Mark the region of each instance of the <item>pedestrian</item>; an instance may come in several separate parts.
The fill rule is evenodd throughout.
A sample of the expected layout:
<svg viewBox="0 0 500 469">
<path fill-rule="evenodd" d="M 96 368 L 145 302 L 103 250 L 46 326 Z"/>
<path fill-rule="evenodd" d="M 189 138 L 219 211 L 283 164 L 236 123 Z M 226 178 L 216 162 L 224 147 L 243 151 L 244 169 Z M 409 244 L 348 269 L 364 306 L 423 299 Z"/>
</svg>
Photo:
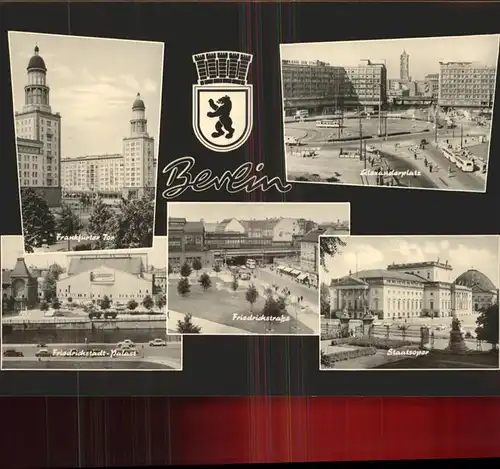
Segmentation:
<svg viewBox="0 0 500 469">
<path fill-rule="evenodd" d="M 429 172 L 433 173 L 432 172 L 433 168 L 433 165 L 431 164 L 429 164 Z"/>
<path fill-rule="evenodd" d="M 426 157 L 424 160 L 424 164 L 426 168 L 428 165 L 428 161 Z"/>
</svg>

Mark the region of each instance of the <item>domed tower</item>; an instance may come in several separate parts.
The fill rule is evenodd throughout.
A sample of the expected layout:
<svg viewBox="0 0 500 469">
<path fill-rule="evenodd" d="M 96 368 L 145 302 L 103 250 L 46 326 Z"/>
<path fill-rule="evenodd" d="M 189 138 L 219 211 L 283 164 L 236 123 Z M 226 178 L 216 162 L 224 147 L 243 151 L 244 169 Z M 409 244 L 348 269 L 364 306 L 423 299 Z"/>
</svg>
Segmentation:
<svg viewBox="0 0 500 469">
<path fill-rule="evenodd" d="M 498 301 L 498 291 L 491 279 L 483 273 L 475 269 L 471 268 L 457 277 L 454 283 L 458 285 L 464 285 L 472 289 L 472 296 L 473 310 L 478 311 L 487 308 Z"/>
<path fill-rule="evenodd" d="M 144 193 L 146 188 L 154 188 L 156 184 L 156 168 L 154 156 L 154 139 L 148 134 L 147 127 L 146 108 L 139 92 L 132 105 L 132 118 L 130 121 L 130 136 L 123 139 L 124 173 L 124 184 L 123 197 L 140 197 Z"/>
<path fill-rule="evenodd" d="M 50 89 L 46 84 L 46 79 L 47 69 L 44 60 L 39 54 L 39 47 L 35 45 L 34 54 L 29 61 L 27 68 L 28 83 L 25 87 L 25 103 L 23 111 L 26 112 L 36 109 L 46 112 L 51 113 L 50 102 Z"/>
<path fill-rule="evenodd" d="M 131 126 L 131 136 L 143 136 L 141 135 L 149 136 L 147 133 L 147 120 L 145 116 L 145 105 L 143 101 L 140 96 L 140 93 L 137 93 L 137 96 L 133 104 L 132 109 L 132 118 L 130 122 Z"/>
<path fill-rule="evenodd" d="M 53 113 L 50 104 L 50 89 L 47 85 L 47 68 L 44 60 L 41 56 L 39 46 L 35 45 L 34 54 L 29 60 L 27 67 L 27 83 L 24 88 L 24 104 L 21 112 L 15 112 L 18 161 L 23 163 L 19 167 L 19 180 L 20 186 L 33 188 L 48 203 L 49 207 L 57 207 L 61 205 L 61 117 L 59 113 Z"/>
</svg>

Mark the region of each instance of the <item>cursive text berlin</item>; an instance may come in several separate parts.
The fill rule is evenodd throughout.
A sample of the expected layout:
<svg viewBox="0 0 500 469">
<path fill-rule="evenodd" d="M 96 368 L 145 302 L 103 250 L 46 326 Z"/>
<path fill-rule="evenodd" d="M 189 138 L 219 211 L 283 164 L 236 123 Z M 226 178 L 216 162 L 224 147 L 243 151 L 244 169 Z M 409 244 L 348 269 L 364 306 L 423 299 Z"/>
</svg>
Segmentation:
<svg viewBox="0 0 500 469">
<path fill-rule="evenodd" d="M 202 192 L 214 188 L 217 190 L 223 189 L 232 194 L 243 191 L 249 193 L 258 190 L 265 192 L 273 188 L 282 193 L 290 192 L 292 185 L 283 183 L 279 177 L 274 177 L 270 179 L 266 176 L 259 177 L 250 175 L 254 169 L 252 161 L 243 164 L 234 170 L 227 170 L 220 176 L 214 176 L 210 169 L 203 169 L 197 175 L 193 175 L 191 171 L 194 167 L 196 161 L 194 157 L 188 156 L 176 159 L 163 168 L 163 174 L 167 176 L 166 188 L 161 195 L 166 199 L 171 199 L 179 196 L 188 189 L 190 189 L 195 192 Z M 255 166 L 255 172 L 261 172 L 264 168 L 264 163 L 260 163 Z"/>
</svg>

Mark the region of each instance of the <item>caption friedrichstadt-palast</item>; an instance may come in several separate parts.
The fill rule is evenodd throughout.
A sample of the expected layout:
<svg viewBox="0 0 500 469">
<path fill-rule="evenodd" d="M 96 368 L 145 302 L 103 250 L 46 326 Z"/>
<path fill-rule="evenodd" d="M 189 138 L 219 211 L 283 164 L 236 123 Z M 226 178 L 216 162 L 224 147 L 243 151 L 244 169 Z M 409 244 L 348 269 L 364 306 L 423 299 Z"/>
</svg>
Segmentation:
<svg viewBox="0 0 500 469">
<path fill-rule="evenodd" d="M 352 236 L 344 238 L 321 237 L 320 297 L 321 311 L 321 369 L 326 370 L 400 369 L 437 369 L 441 368 L 488 369 L 499 367 L 498 283 L 499 279 L 499 236 L 493 236 L 422 237 L 368 236 Z"/>
<path fill-rule="evenodd" d="M 320 234 L 350 234 L 350 207 L 348 203 L 194 203 L 169 202 L 168 207 L 168 315 L 169 329 L 181 333 L 224 334 L 318 334 L 318 238 Z"/>
<path fill-rule="evenodd" d="M 2 236 L 2 369 L 127 369 L 182 370 L 181 335 L 166 335 L 166 286 L 167 281 L 166 260 L 166 237 L 156 237 L 153 250 L 114 251 L 94 252 L 90 254 L 64 253 L 23 256 L 22 236 Z"/>
<path fill-rule="evenodd" d="M 498 58 L 498 35 L 297 44 L 281 44 L 281 58 L 287 177 L 288 181 L 419 188 L 480 192 L 485 192 Z"/>
<path fill-rule="evenodd" d="M 133 69 L 134 58 L 130 56 L 127 75 L 106 76 L 96 65 L 106 54 L 127 52 L 132 46 L 137 56 L 137 42 L 125 41 L 25 33 L 10 33 L 10 39 L 18 166 L 26 252 L 40 252 L 151 247 L 152 243 L 157 169 L 157 161 L 154 137 L 149 132 L 145 104 L 139 90 L 130 89 L 141 84 L 132 74 L 139 69 Z M 125 134 L 127 113 L 130 117 L 128 135 L 121 137 L 121 153 L 85 154 L 86 149 L 97 150 L 102 145 L 106 148 L 120 148 L 118 132 Z M 31 50 L 33 55 L 28 59 L 25 76 L 17 57 Z M 162 64 L 159 59 L 155 66 L 157 86 L 161 86 Z M 145 55 L 153 49 L 163 48 L 162 44 L 144 43 L 142 49 Z M 159 120 L 160 99 L 151 104 L 156 121 Z M 37 44 L 46 44 L 45 51 L 55 57 L 46 62 L 42 56 L 42 48 Z M 139 226 L 133 221 L 137 213 L 141 214 L 144 223 Z M 141 86 L 152 90 L 153 83 L 151 79 Z M 55 111 L 60 105 L 70 117 Z M 67 53 L 75 49 L 79 50 L 77 56 Z M 51 66 L 52 88 L 48 85 Z M 98 47 L 104 55 L 94 54 Z M 25 103 L 20 106 L 22 93 Z"/>
</svg>

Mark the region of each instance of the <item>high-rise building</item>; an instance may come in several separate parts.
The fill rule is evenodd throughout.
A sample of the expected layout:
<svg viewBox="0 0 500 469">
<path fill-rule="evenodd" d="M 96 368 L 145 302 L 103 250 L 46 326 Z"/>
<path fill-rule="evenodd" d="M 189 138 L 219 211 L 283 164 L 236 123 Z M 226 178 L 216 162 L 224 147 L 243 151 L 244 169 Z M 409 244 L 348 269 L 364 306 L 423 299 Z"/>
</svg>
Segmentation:
<svg viewBox="0 0 500 469">
<path fill-rule="evenodd" d="M 138 92 L 132 107 L 132 118 L 130 121 L 130 136 L 123 139 L 124 181 L 124 191 L 133 195 L 140 195 L 145 189 L 155 187 L 156 177 L 154 155 L 154 139 L 148 134 L 147 127 L 147 120 L 145 114 L 145 105 Z"/>
<path fill-rule="evenodd" d="M 61 206 L 61 117 L 59 113 L 53 113 L 50 103 L 50 89 L 47 83 L 47 68 L 44 60 L 39 54 L 39 48 L 35 45 L 34 54 L 30 59 L 27 68 L 27 84 L 24 88 L 25 92 L 24 105 L 21 112 L 15 112 L 15 118 L 19 183 L 21 188 L 31 187 L 44 198 L 50 207 Z"/>
<path fill-rule="evenodd" d="M 285 108 L 301 106 L 301 101 L 317 101 L 319 106 L 324 105 L 342 109 L 364 107 L 376 107 L 380 104 L 384 105 L 387 99 L 387 73 L 385 65 L 368 63 L 349 67 L 335 66 L 319 61 L 302 61 L 282 60 L 283 97 L 285 104 Z"/>
<path fill-rule="evenodd" d="M 156 180 L 156 161 L 154 157 L 154 138 L 147 133 L 147 120 L 145 114 L 145 106 L 139 92 L 132 106 L 132 118 L 130 122 L 130 135 L 123 138 L 123 155 L 119 154 L 92 155 L 62 159 L 62 186 L 67 193 L 90 192 L 97 193 L 108 198 L 131 197 L 141 196 L 146 188 L 154 188 Z"/>
<path fill-rule="evenodd" d="M 438 102 L 440 106 L 447 107 L 466 107 L 489 108 L 493 106 L 496 76 L 496 67 L 488 66 L 471 62 L 440 62 L 439 87 L 439 97 Z"/>
<path fill-rule="evenodd" d="M 426 84 L 425 95 L 427 96 L 438 97 L 439 91 L 439 73 L 434 73 L 436 74 L 430 74 L 426 75 L 425 80 Z"/>
<path fill-rule="evenodd" d="M 401 82 L 407 82 L 411 81 L 409 66 L 409 54 L 405 51 L 407 50 L 403 50 L 403 52 L 400 56 L 400 78 Z"/>
</svg>

